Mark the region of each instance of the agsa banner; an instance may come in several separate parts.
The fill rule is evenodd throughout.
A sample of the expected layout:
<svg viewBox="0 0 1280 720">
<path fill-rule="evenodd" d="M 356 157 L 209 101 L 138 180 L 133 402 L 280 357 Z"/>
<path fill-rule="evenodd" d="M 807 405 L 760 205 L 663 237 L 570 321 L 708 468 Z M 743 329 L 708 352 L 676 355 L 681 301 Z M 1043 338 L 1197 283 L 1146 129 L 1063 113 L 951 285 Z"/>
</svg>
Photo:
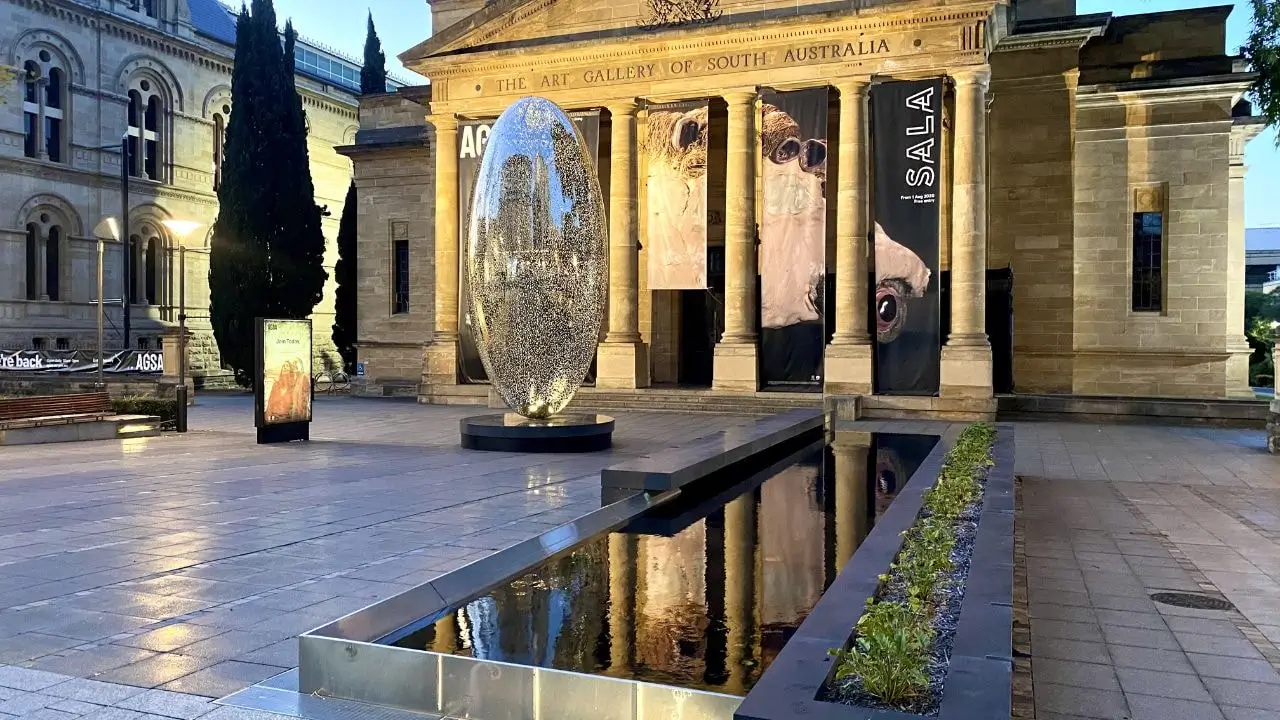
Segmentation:
<svg viewBox="0 0 1280 720">
<path fill-rule="evenodd" d="M 940 201 L 939 196 L 943 85 L 941 79 L 889 82 L 875 86 L 871 92 L 874 163 L 874 317 L 876 324 L 875 391 L 882 394 L 936 395 L 939 389 L 941 345 L 939 276 Z"/>
<path fill-rule="evenodd" d="M 485 383 L 489 380 L 472 333 L 472 319 L 470 315 L 470 289 L 465 263 L 465 244 L 469 226 L 470 210 L 476 179 L 493 120 L 462 121 L 459 125 L 458 149 L 459 215 L 459 290 L 458 294 L 459 334 L 458 362 L 459 366 L 459 381 L 464 384 Z M 598 111 L 568 113 L 586 142 L 589 156 L 598 160 L 600 129 L 600 117 Z M 594 383 L 594 362 L 584 383 Z"/>
<path fill-rule="evenodd" d="M 765 385 L 821 385 L 822 376 L 826 258 L 828 91 L 824 88 L 798 91 L 764 93 L 761 131 L 763 209 L 760 236 L 761 326 L 760 347 L 761 378 Z"/>
<path fill-rule="evenodd" d="M 98 367 L 98 358 L 96 352 L 80 350 L 66 351 L 17 350 L 13 351 L 0 351 L 0 371 L 19 372 L 46 372 L 73 373 L 96 372 Z M 115 374 L 163 374 L 163 352 L 159 350 L 122 350 L 105 354 L 103 360 L 103 372 Z"/>
<path fill-rule="evenodd" d="M 707 164 L 709 121 L 709 104 L 702 102 L 650 106 L 647 117 L 647 132 L 641 145 L 647 159 L 648 172 L 646 181 L 647 229 L 644 245 L 648 253 L 648 288 L 655 290 L 707 289 Z"/>
</svg>

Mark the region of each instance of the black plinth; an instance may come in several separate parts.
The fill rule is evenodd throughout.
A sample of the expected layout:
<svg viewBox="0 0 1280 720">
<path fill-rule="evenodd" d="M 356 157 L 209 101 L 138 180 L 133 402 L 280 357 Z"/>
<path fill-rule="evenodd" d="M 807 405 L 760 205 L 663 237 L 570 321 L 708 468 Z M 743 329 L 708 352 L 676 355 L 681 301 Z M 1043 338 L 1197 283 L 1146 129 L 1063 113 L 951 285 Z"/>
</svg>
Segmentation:
<svg viewBox="0 0 1280 720">
<path fill-rule="evenodd" d="M 257 428 L 257 440 L 258 444 L 284 443 L 298 441 L 309 441 L 309 422 L 304 421 L 261 426 Z"/>
<path fill-rule="evenodd" d="M 613 417 L 591 413 L 566 413 L 546 419 L 530 419 L 514 413 L 467 417 L 460 421 L 462 448 L 478 450 L 534 453 L 538 452 L 565 453 L 592 452 L 611 448 L 614 423 Z"/>
</svg>

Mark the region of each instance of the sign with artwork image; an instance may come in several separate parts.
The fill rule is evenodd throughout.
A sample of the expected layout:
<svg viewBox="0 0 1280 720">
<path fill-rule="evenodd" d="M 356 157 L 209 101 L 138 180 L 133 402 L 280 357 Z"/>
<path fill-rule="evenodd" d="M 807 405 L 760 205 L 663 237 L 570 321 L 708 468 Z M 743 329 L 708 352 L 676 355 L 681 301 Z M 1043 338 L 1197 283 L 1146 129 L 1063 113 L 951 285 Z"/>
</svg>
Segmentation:
<svg viewBox="0 0 1280 720">
<path fill-rule="evenodd" d="M 255 425 L 260 428 L 269 426 L 312 422 L 312 328 L 310 320 L 262 319 L 257 320 L 257 381 L 255 385 Z"/>
</svg>

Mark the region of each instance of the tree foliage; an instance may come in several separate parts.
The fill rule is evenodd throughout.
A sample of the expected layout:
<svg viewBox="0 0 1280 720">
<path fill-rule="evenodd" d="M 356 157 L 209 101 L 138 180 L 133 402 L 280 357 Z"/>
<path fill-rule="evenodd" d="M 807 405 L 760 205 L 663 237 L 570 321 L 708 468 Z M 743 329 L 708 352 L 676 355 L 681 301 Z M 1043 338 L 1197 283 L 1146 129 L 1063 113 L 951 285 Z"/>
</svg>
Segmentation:
<svg viewBox="0 0 1280 720">
<path fill-rule="evenodd" d="M 243 8 L 238 18 L 232 85 L 233 111 L 227 125 L 223 165 L 223 181 L 218 189 L 219 215 L 214 225 L 210 259 L 211 324 L 223 361 L 234 371 L 238 384 L 252 384 L 254 353 L 255 318 L 306 318 L 320 299 L 327 275 L 323 268 L 324 240 L 309 167 L 305 116 L 294 80 L 293 50 L 297 37 L 289 23 L 282 50 L 272 0 L 253 0 L 251 8 Z"/>
<path fill-rule="evenodd" d="M 2 63 L 0 63 L 0 105 L 7 103 L 8 87 L 18 77 L 18 69 Z"/>
<path fill-rule="evenodd" d="M 332 330 L 332 339 L 342 358 L 345 372 L 353 373 L 357 359 L 356 344 L 358 339 L 357 326 L 357 275 L 356 271 L 357 227 L 356 187 L 353 179 L 348 189 L 340 222 L 337 241 L 339 257 L 335 267 L 335 277 L 337 285 L 335 300 L 335 319 Z"/>
<path fill-rule="evenodd" d="M 1253 85 L 1252 92 L 1260 113 L 1270 127 L 1280 127 L 1280 0 L 1252 0 L 1253 14 L 1252 28 L 1246 45 L 1242 48 L 1242 52 L 1258 76 Z"/>
<path fill-rule="evenodd" d="M 382 49 L 380 41 L 375 29 L 371 12 L 368 17 L 366 41 L 364 48 L 364 59 L 361 71 L 361 94 L 385 93 L 387 78 L 385 64 L 385 55 Z"/>
<path fill-rule="evenodd" d="M 1280 320 L 1280 292 L 1267 295 L 1257 291 L 1248 291 L 1245 300 L 1245 335 L 1253 352 L 1250 358 L 1250 383 L 1255 386 L 1267 386 L 1274 382 L 1275 372 L 1273 351 L 1276 343 L 1276 330 L 1272 328 L 1272 323 Z"/>
</svg>

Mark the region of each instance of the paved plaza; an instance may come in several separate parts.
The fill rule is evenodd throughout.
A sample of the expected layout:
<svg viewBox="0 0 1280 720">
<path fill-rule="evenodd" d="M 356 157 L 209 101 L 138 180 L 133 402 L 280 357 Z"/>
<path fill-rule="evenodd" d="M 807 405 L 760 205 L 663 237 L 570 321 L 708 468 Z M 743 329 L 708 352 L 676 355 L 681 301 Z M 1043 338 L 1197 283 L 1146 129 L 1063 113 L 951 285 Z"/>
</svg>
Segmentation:
<svg viewBox="0 0 1280 720">
<path fill-rule="evenodd" d="M 740 422 L 744 417 L 620 414 L 614 451 L 584 456 L 462 452 L 457 446 L 458 420 L 477 409 L 420 406 L 398 401 L 319 398 L 310 445 L 257 446 L 249 397 L 202 397 L 188 435 L 134 440 L 4 448 L 0 453 L 0 718 L 123 720 L 163 717 L 226 720 L 277 717 L 211 702 L 297 665 L 295 635 L 599 507 L 599 469 Z M 1019 423 L 1016 455 L 1022 495 L 1035 716 L 1041 720 L 1232 720 L 1280 717 L 1280 460 L 1263 452 L 1261 431 Z M 1237 611 L 1186 610 L 1153 603 L 1148 594 L 1162 590 L 1207 591 L 1233 603 Z M 920 430 L 921 423 L 876 423 L 866 429 Z"/>
</svg>

